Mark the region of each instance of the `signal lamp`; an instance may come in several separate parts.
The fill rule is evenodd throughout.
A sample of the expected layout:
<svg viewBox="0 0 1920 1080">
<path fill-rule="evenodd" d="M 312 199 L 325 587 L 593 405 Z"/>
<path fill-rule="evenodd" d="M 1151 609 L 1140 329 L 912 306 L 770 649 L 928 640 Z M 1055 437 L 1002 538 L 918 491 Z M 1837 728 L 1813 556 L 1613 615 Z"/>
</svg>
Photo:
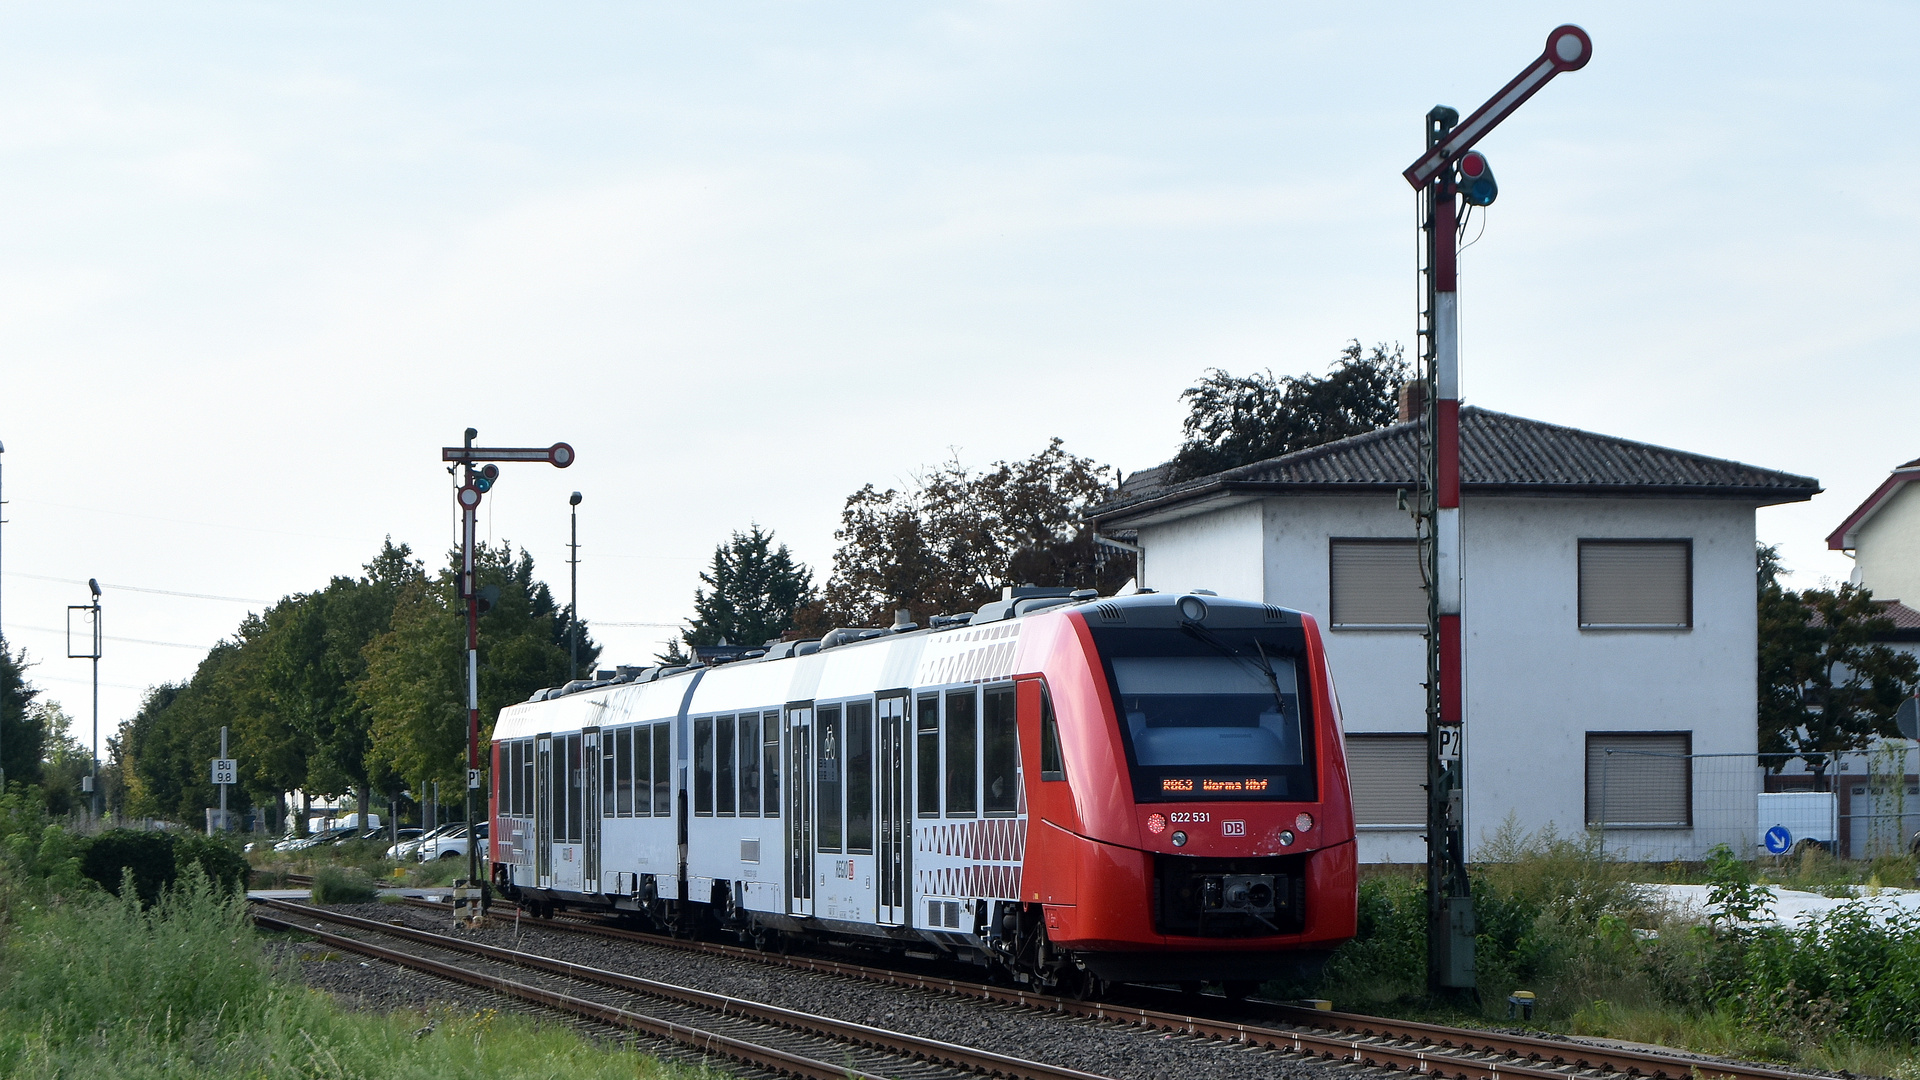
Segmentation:
<svg viewBox="0 0 1920 1080">
<path fill-rule="evenodd" d="M 1468 204 L 1485 207 L 1496 200 L 1498 188 L 1486 157 L 1477 151 L 1469 151 L 1460 158 L 1456 167 L 1456 185 Z"/>
</svg>

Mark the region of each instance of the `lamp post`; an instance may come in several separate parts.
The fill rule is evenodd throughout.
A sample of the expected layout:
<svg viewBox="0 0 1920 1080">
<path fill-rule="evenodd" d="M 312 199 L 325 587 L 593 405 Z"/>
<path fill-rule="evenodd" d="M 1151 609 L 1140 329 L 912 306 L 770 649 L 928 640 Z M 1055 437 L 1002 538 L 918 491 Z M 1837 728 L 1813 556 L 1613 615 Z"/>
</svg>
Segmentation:
<svg viewBox="0 0 1920 1080">
<path fill-rule="evenodd" d="M 571 550 L 570 567 L 571 591 L 569 629 L 570 679 L 578 679 L 578 592 L 577 569 L 578 565 L 577 508 L 583 499 L 580 491 L 574 491 L 569 498 L 571 539 L 569 546 Z"/>
<path fill-rule="evenodd" d="M 84 658 L 92 660 L 93 704 L 92 749 L 88 776 L 84 780 L 85 792 L 91 795 L 90 806 L 95 817 L 100 814 L 100 794 L 98 782 L 98 664 L 102 653 L 101 588 L 96 579 L 87 580 L 93 598 L 91 605 L 69 605 L 68 610 L 68 658 Z M 81 620 L 88 631 L 83 651 L 76 651 L 73 620 L 76 612 L 84 613 Z"/>
</svg>

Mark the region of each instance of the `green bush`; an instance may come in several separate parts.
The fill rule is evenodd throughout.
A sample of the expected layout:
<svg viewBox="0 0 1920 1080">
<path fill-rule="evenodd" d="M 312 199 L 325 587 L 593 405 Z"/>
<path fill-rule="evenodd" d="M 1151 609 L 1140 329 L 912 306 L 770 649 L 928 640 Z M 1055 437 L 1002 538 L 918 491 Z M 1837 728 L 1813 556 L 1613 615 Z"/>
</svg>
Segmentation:
<svg viewBox="0 0 1920 1080">
<path fill-rule="evenodd" d="M 376 895 L 376 889 L 369 875 L 357 868 L 328 865 L 316 869 L 313 876 L 311 896 L 314 903 L 325 904 L 363 903 L 372 901 Z"/>
<path fill-rule="evenodd" d="M 113 894 L 119 895 L 124 876 L 130 875 L 142 904 L 152 906 L 164 889 L 180 877 L 185 866 L 196 866 L 207 880 L 222 891 L 233 892 L 244 888 L 249 867 L 237 846 L 227 839 L 189 833 L 112 829 L 81 841 L 80 872 Z"/>
<path fill-rule="evenodd" d="M 1373 875 L 1360 880 L 1358 892 L 1357 936 L 1338 948 L 1328 962 L 1315 994 L 1344 1003 L 1377 1004 L 1425 995 L 1427 934 L 1424 884 L 1409 877 L 1393 875 Z M 1302 996 L 1290 992 L 1279 996 Z"/>
</svg>

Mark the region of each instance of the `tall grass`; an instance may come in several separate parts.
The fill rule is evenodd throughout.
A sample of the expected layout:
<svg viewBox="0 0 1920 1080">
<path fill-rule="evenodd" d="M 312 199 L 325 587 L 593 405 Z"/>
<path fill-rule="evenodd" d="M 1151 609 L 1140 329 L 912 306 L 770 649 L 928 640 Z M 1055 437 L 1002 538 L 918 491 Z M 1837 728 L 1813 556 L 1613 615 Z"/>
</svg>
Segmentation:
<svg viewBox="0 0 1920 1080">
<path fill-rule="evenodd" d="M 121 896 L 41 894 L 16 906 L 0 964 L 0 1075 L 27 1077 L 107 1075 L 117 1080 L 280 1078 L 437 1078 L 454 1075 L 524 1078 L 562 1076 L 587 1080 L 698 1075 L 622 1049 L 588 1042 L 568 1030 L 515 1017 L 443 1012 L 423 1024 L 419 1014 L 365 1015 L 346 1012 L 268 964 L 245 917 L 244 902 L 209 885 L 203 872 L 189 866 L 178 883 L 144 911 L 134 888 Z"/>
<path fill-rule="evenodd" d="M 1920 1077 L 1920 915 L 1884 916 L 1862 902 L 1785 929 L 1755 919 L 1771 879 L 1825 887 L 1833 896 L 1869 892 L 1877 874 L 1911 873 L 1902 859 L 1879 866 L 1837 866 L 1823 853 L 1803 854 L 1788 864 L 1760 868 L 1721 849 L 1703 866 L 1667 868 L 1710 887 L 1708 917 L 1665 907 L 1635 877 L 1647 868 L 1614 862 L 1594 837 L 1522 832 L 1509 823 L 1480 846 L 1485 862 L 1472 867 L 1479 997 L 1470 1007 L 1487 1020 L 1504 1021 L 1507 995 L 1522 988 L 1538 994 L 1534 1023 L 1548 1029 L 1658 1043 L 1821 1068 Z M 1460 1019 L 1461 999 L 1429 999 L 1425 986 L 1426 917 L 1424 881 L 1377 873 L 1361 881 L 1359 935 L 1335 953 L 1314 993 L 1348 1007 Z"/>
</svg>

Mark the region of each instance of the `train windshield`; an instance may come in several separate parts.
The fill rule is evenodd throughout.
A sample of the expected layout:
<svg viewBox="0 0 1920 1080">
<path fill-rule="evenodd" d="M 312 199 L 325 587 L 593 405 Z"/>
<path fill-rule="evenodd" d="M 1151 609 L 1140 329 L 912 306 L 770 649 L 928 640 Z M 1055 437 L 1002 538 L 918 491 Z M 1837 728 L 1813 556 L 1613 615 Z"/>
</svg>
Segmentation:
<svg viewBox="0 0 1920 1080">
<path fill-rule="evenodd" d="M 1302 659 L 1298 632 L 1190 628 L 1108 629 L 1093 632 L 1111 687 L 1132 771 L 1136 798 L 1142 801 L 1183 801 L 1200 799 L 1314 801 L 1317 792 L 1312 728 L 1298 667 Z"/>
</svg>

